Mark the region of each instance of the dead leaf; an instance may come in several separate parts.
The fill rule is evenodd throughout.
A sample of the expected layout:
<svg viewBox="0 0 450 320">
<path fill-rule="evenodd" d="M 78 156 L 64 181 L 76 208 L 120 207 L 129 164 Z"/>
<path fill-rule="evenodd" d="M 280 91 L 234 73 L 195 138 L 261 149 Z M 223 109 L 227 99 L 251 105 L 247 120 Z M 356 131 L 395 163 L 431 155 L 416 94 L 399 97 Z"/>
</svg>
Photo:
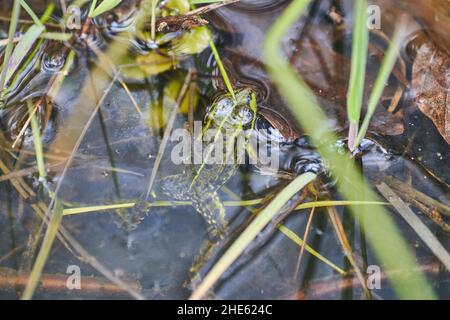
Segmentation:
<svg viewBox="0 0 450 320">
<path fill-rule="evenodd" d="M 449 36 L 450 28 L 450 1 L 436 0 L 429 0 L 425 1 L 421 0 L 409 0 L 401 2 L 401 6 L 405 6 L 405 11 L 412 12 L 416 15 L 418 19 L 425 27 L 427 33 L 441 49 L 446 50 L 450 54 L 450 40 Z M 391 6 L 393 1 L 388 1 Z"/>
<path fill-rule="evenodd" d="M 412 92 L 414 96 L 414 100 L 418 105 L 419 109 L 429 118 L 433 121 L 437 129 L 444 139 L 450 144 L 450 57 L 431 42 L 426 42 L 421 45 L 417 51 L 413 66 L 412 81 Z"/>
</svg>

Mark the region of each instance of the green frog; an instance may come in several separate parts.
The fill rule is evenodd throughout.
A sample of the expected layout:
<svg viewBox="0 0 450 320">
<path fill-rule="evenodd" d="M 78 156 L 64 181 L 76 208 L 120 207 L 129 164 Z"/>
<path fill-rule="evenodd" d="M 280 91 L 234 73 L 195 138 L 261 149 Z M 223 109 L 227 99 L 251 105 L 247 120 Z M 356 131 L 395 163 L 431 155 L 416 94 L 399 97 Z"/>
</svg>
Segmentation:
<svg viewBox="0 0 450 320">
<path fill-rule="evenodd" d="M 195 138 L 197 143 L 202 143 L 202 164 L 186 164 L 181 174 L 165 177 L 157 182 L 157 187 L 163 196 L 176 201 L 190 201 L 197 212 L 202 215 L 208 225 L 208 232 L 211 239 L 222 237 L 227 227 L 227 223 L 225 215 L 225 209 L 218 195 L 218 191 L 235 173 L 242 161 L 241 157 L 245 154 L 241 152 L 236 152 L 235 143 L 239 136 L 244 136 L 244 142 L 247 146 L 249 136 L 254 128 L 257 110 L 255 93 L 249 89 L 244 89 L 235 93 L 234 97 L 229 94 L 221 96 L 211 105 L 203 122 L 202 134 Z M 219 163 L 212 163 L 212 153 L 218 151 L 215 145 L 218 139 L 222 139 L 226 134 L 227 144 L 230 140 L 235 141 L 230 145 L 222 144 L 223 148 L 223 157 Z M 203 142 L 203 137 L 208 134 L 212 138 L 208 143 Z M 216 154 L 213 159 L 218 159 Z"/>
<path fill-rule="evenodd" d="M 153 198 L 158 200 L 181 201 L 190 202 L 195 210 L 204 218 L 208 226 L 208 237 L 213 243 L 224 236 L 228 224 L 225 215 L 225 208 L 218 195 L 218 190 L 235 174 L 245 155 L 241 148 L 245 148 L 249 155 L 254 156 L 254 152 L 250 147 L 248 142 L 255 126 L 257 110 L 256 101 L 256 94 L 251 89 L 245 88 L 235 92 L 234 95 L 226 94 L 219 96 L 208 109 L 202 125 L 200 135 L 193 137 L 195 143 L 201 143 L 201 162 L 192 161 L 188 164 L 184 164 L 181 173 L 164 177 L 156 181 L 152 192 Z M 125 229 L 134 230 L 152 207 L 146 198 L 133 208 L 132 212 L 121 216 Z M 218 152 L 222 153 L 221 161 L 215 162 Z M 239 145 L 239 153 L 236 147 L 236 140 L 244 143 Z M 203 141 L 206 136 L 212 139 L 205 142 Z M 224 135 L 227 143 L 223 142 Z M 222 144 L 218 142 L 222 139 Z"/>
</svg>

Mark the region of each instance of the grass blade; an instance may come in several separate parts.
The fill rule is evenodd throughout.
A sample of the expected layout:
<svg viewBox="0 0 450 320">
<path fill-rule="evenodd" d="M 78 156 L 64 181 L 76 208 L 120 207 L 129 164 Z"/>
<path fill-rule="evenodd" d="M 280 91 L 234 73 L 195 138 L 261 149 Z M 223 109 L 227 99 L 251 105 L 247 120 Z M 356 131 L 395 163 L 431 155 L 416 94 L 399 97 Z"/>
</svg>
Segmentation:
<svg viewBox="0 0 450 320">
<path fill-rule="evenodd" d="M 30 16 L 35 24 L 41 26 L 42 24 L 41 20 L 40 20 L 31 8 L 27 3 L 25 0 L 21 0 L 21 5 Z"/>
<path fill-rule="evenodd" d="M 368 102 L 367 112 L 362 125 L 355 144 L 356 148 L 362 140 L 364 138 L 370 123 L 370 121 L 374 113 L 382 95 L 387 82 L 394 67 L 400 50 L 401 45 L 405 36 L 406 32 L 405 24 L 402 23 L 398 28 L 395 33 L 393 39 L 383 60 L 380 70 L 378 74 Z"/>
<path fill-rule="evenodd" d="M 46 28 L 42 25 L 32 25 L 26 32 L 17 45 L 9 61 L 4 81 L 6 85 L 16 71 L 27 54 L 33 46 L 35 42 L 41 35 Z"/>
<path fill-rule="evenodd" d="M 231 82 L 226 71 L 224 67 L 217 49 L 213 40 L 211 36 L 210 42 L 210 46 L 217 63 L 218 67 L 227 88 L 227 89 L 234 99 L 236 99 L 234 90 L 231 84 Z"/>
<path fill-rule="evenodd" d="M 104 0 L 99 6 L 94 9 L 93 10 L 93 11 L 89 13 L 89 17 L 92 18 L 94 18 L 108 11 L 113 9 L 117 6 L 123 1 L 121 0 Z M 92 5 L 95 6 L 95 4 Z"/>
<path fill-rule="evenodd" d="M 367 0 L 358 0 L 354 2 L 354 22 L 352 46 L 351 72 L 349 90 L 347 96 L 347 113 L 350 125 L 348 137 L 348 145 L 350 150 L 352 150 L 356 147 L 355 142 L 359 129 L 360 116 L 364 95 L 365 78 L 366 72 L 368 45 L 368 41 L 369 35 L 366 23 L 367 19 Z"/>
<path fill-rule="evenodd" d="M 319 208 L 335 206 L 356 206 L 379 205 L 389 205 L 389 203 L 381 202 L 355 201 L 317 201 L 315 202 L 310 202 L 304 203 L 296 207 L 295 210 L 301 210 L 315 208 Z M 72 215 L 105 211 L 112 210 L 133 208 L 136 204 L 135 202 L 107 205 L 90 206 L 64 209 L 64 215 Z M 264 199 L 256 199 L 252 200 L 223 201 L 223 205 L 226 207 L 245 207 L 254 206 L 262 203 Z M 192 201 L 156 201 L 145 203 L 150 207 L 162 207 L 185 206 L 192 206 Z M 0 182 L 6 180 L 5 176 L 0 176 Z"/>
<path fill-rule="evenodd" d="M 345 275 L 346 273 L 344 270 L 340 268 L 322 255 L 317 251 L 310 246 L 294 232 L 290 229 L 283 225 L 279 225 L 278 228 L 283 234 L 296 244 L 301 247 L 304 246 L 305 250 L 307 251 L 313 256 L 323 262 L 329 266 L 337 272 L 342 275 Z"/>
<path fill-rule="evenodd" d="M 92 1 L 88 15 L 88 17 L 92 17 L 94 11 L 95 11 L 97 4 L 97 0 L 92 0 Z"/>
<path fill-rule="evenodd" d="M 12 53 L 14 40 L 13 41 L 17 26 L 19 18 L 20 12 L 20 0 L 14 0 L 13 11 L 12 9 L 11 20 L 8 35 L 8 42 L 5 51 L 3 63 L 0 78 L 0 91 L 3 91 L 4 86 L 6 82 L 6 76 L 10 59 Z"/>
<path fill-rule="evenodd" d="M 69 41 L 72 37 L 73 35 L 68 33 L 54 32 L 45 32 L 40 36 L 43 38 L 48 39 L 46 40 L 63 41 Z"/>
<path fill-rule="evenodd" d="M 50 19 L 53 12 L 55 8 L 55 5 L 52 3 L 50 3 L 47 7 L 46 9 L 42 15 L 40 19 L 41 24 L 44 24 Z"/>
<path fill-rule="evenodd" d="M 63 213 L 63 209 L 61 205 L 57 199 L 54 212 L 50 220 L 40 249 L 29 278 L 24 292 L 22 296 L 22 300 L 30 300 L 32 297 L 39 283 L 40 278 L 44 267 L 48 257 L 59 228 L 61 224 Z"/>
<path fill-rule="evenodd" d="M 40 181 L 42 182 L 46 180 L 46 173 L 43 148 L 42 144 L 40 131 L 38 123 L 35 112 L 33 111 L 33 107 L 30 100 L 27 100 L 29 115 L 31 118 L 31 126 L 34 140 L 34 144 L 35 148 L 36 158 L 39 174 Z"/>
<path fill-rule="evenodd" d="M 443 264 L 446 267 L 447 271 L 450 271 L 450 254 L 430 230 L 421 220 L 405 203 L 389 186 L 383 183 L 377 186 L 377 187 L 380 192 L 387 200 L 391 202 L 394 207 L 397 211 L 402 217 L 406 221 L 433 253 Z"/>
</svg>

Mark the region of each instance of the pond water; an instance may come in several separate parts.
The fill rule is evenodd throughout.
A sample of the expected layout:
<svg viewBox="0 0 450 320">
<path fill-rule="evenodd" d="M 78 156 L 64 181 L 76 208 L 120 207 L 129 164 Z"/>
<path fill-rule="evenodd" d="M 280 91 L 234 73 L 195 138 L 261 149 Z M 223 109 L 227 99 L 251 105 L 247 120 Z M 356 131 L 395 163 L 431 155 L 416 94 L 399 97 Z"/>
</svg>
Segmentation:
<svg viewBox="0 0 450 320">
<path fill-rule="evenodd" d="M 83 38 L 67 41 L 42 40 L 35 48 L 35 53 L 20 70 L 3 98 L 0 115 L 0 298 L 15 299 L 21 296 L 23 284 L 5 282 L 5 275 L 14 270 L 26 274 L 31 270 L 39 246 L 33 245 L 42 238 L 41 221 L 36 212 L 46 213 L 40 205 L 51 203 L 50 195 L 56 191 L 65 208 L 73 208 L 136 203 L 133 208 L 112 209 L 64 216 L 62 225 L 81 247 L 116 276 L 131 284 L 144 297 L 150 299 L 184 299 L 189 297 L 196 273 L 189 271 L 194 263 L 203 262 L 199 274 L 203 275 L 224 249 L 251 220 L 256 206 L 229 205 L 233 201 L 269 199 L 298 174 L 311 171 L 321 174 L 316 193 L 304 193 L 291 200 L 284 209 L 319 198 L 340 199 L 324 163 L 312 147 L 269 78 L 262 61 L 262 47 L 267 31 L 291 1 L 243 1 L 205 14 L 225 68 L 235 90 L 252 89 L 258 107 L 254 125 L 256 129 L 265 129 L 270 139 L 278 142 L 279 166 L 275 169 L 248 161 L 232 168 L 208 166 L 198 180 L 206 194 L 176 197 L 180 184 L 167 184 L 165 177 L 183 175 L 191 182 L 197 177 L 186 172 L 188 165 L 174 164 L 172 154 L 179 141 L 168 141 L 161 159 L 157 155 L 165 140 L 164 133 L 173 116 L 173 129 L 191 128 L 192 121 L 223 121 L 213 104 L 225 101 L 226 88 L 210 46 L 192 55 L 179 55 L 175 71 L 169 59 L 152 56 L 155 44 L 147 34 L 129 40 L 120 33 L 131 28 L 139 1 L 126 1 L 112 13 L 94 19 Z M 389 82 L 366 139 L 357 156 L 360 167 L 372 186 L 384 181 L 408 203 L 446 248 L 450 247 L 448 220 L 450 201 L 448 190 L 450 179 L 448 144 L 433 120 L 417 107 L 416 98 L 422 92 L 412 85 L 415 64 L 422 44 L 434 41 L 432 37 L 416 37 L 425 30 L 423 24 L 411 21 L 411 35 L 403 46 L 402 61 Z M 300 246 L 276 227 L 279 221 L 274 221 L 224 276 L 211 294 L 211 298 L 238 299 L 267 299 L 308 298 L 361 299 L 364 292 L 357 281 L 349 287 L 337 270 L 352 271 L 325 209 L 316 209 L 308 236 L 308 245 L 331 262 L 325 263 L 306 251 L 298 267 Z M 314 1 L 307 15 L 292 28 L 283 41 L 283 50 L 294 67 L 314 91 L 330 120 L 330 124 L 340 136 L 343 148 L 348 127 L 345 106 L 350 66 L 352 1 Z M 42 283 L 33 296 L 38 299 L 132 298 L 128 293 L 102 284 L 105 276 L 71 244 L 56 239 L 46 263 Z M 440 298 L 449 299 L 450 277 L 410 226 L 392 209 L 392 216 Z M 347 208 L 337 207 L 338 212 L 360 268 L 379 264 L 364 235 L 360 221 L 355 221 Z M 21 132 L 28 115 L 28 101 L 41 106 L 36 113 L 41 131 L 48 177 L 44 183 L 39 179 L 32 130 Z M 223 237 L 213 238 L 210 226 L 197 206 L 174 202 L 187 200 L 217 211 L 223 208 L 228 227 Z M 371 34 L 371 53 L 368 61 L 367 94 L 374 81 L 386 43 L 379 34 Z M 302 239 L 308 223 L 309 210 L 293 210 L 281 223 Z M 82 281 L 93 286 L 80 290 L 65 290 L 68 266 L 80 267 Z M 384 280 L 381 289 L 374 291 L 376 298 L 395 298 L 389 283 Z M 173 113 L 185 81 L 190 81 L 179 112 Z M 56 78 L 63 73 L 67 74 L 55 96 L 50 94 Z M 202 258 L 208 240 L 218 244 L 214 254 Z M 110 52 L 113 43 L 127 42 L 125 51 Z M 37 0 L 31 7 L 41 13 L 49 3 Z M 8 20 L 0 24 L 0 37 L 7 38 Z M 51 22 L 62 16 L 58 0 Z M 323 294 L 320 289 L 323 282 L 336 286 Z M 144 61 L 151 66 L 135 72 L 138 61 Z M 338 23 L 329 12 L 337 12 L 346 23 Z M 243 103 L 243 109 L 250 113 L 251 97 Z M 74 54 L 73 64 L 65 68 L 71 49 Z M 10 8 L 4 6 L 2 16 L 9 16 Z M 144 203 L 155 201 L 161 205 L 150 207 Z M 443 218 L 432 221 L 425 213 Z M 450 59 L 443 48 L 437 48 L 442 55 Z M 387 36 L 391 36 L 392 27 L 386 29 Z M 52 287 L 51 280 L 62 283 Z M 82 8 L 84 20 L 88 8 Z M 167 50 L 167 43 L 157 50 Z M 166 192 L 159 192 L 164 184 Z"/>
</svg>

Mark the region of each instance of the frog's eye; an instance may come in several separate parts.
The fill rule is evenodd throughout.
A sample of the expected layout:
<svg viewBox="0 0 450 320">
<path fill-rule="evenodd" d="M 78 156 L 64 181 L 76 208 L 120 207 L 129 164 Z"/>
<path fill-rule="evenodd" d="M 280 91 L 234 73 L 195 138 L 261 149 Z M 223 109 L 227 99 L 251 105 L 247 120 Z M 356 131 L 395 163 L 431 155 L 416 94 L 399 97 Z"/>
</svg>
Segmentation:
<svg viewBox="0 0 450 320">
<path fill-rule="evenodd" d="M 247 125 L 251 122 L 252 122 L 254 115 L 250 108 L 249 109 L 248 105 L 245 105 L 240 108 L 236 117 L 236 122 L 239 122 L 236 124 L 243 126 Z"/>
</svg>

